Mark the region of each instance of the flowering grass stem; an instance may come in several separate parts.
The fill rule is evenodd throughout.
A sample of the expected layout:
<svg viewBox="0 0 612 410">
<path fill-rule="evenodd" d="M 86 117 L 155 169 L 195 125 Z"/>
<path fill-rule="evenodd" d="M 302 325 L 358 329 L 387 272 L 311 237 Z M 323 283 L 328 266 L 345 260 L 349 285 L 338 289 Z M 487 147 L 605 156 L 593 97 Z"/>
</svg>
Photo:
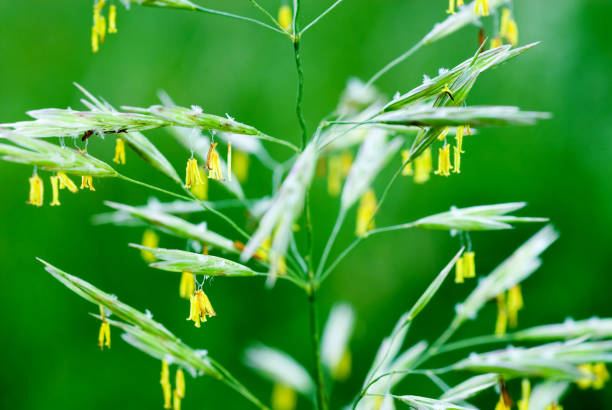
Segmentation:
<svg viewBox="0 0 612 410">
<path fill-rule="evenodd" d="M 324 383 L 323 372 L 320 350 L 320 341 L 316 294 L 317 290 L 315 284 L 314 276 L 312 270 L 309 270 L 309 276 L 310 284 L 308 296 L 309 302 L 310 328 L 312 347 L 313 359 L 315 363 L 315 367 L 317 390 L 317 405 L 319 410 L 327 410 L 328 406 Z"/>
</svg>

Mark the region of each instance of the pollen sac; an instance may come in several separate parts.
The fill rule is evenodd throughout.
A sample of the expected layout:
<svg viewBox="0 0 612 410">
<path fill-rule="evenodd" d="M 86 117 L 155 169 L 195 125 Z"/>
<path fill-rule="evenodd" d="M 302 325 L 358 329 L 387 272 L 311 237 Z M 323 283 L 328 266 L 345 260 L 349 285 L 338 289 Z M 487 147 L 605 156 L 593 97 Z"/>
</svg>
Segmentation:
<svg viewBox="0 0 612 410">
<path fill-rule="evenodd" d="M 77 185 L 73 182 L 71 178 L 63 172 L 57 172 L 57 176 L 59 179 L 59 188 L 62 189 L 67 189 L 71 192 L 73 193 L 77 193 L 78 189 Z"/>
<path fill-rule="evenodd" d="M 57 206 L 61 205 L 61 204 L 59 200 L 59 177 L 55 176 L 51 176 L 50 179 L 52 187 L 52 202 L 49 204 L 52 206 Z"/>
<path fill-rule="evenodd" d="M 369 230 L 374 229 L 374 222 L 373 217 L 376 209 L 377 203 L 374 192 L 371 188 L 361 197 L 359 205 L 357 212 L 356 235 L 360 237 L 364 236 Z"/>
<path fill-rule="evenodd" d="M 223 180 L 223 176 L 220 164 L 218 151 L 217 153 L 216 149 L 217 143 L 213 143 L 211 142 L 206 161 L 206 166 L 209 171 L 208 178 L 218 180 Z"/>
<path fill-rule="evenodd" d="M 445 144 L 443 148 L 439 148 L 438 163 L 438 169 L 434 174 L 438 175 L 447 177 L 450 176 L 450 170 L 451 166 L 450 161 L 450 144 Z"/>
<path fill-rule="evenodd" d="M 29 199 L 26 203 L 32 205 L 39 207 L 43 205 L 44 188 L 42 179 L 41 179 L 36 172 L 29 180 L 30 187 L 29 194 Z"/>
<path fill-rule="evenodd" d="M 81 179 L 81 184 L 80 188 L 83 189 L 87 188 L 91 191 L 95 191 L 95 189 L 93 186 L 93 177 L 89 175 L 87 176 L 82 176 Z"/>
<path fill-rule="evenodd" d="M 191 295 L 195 292 L 195 278 L 193 274 L 184 270 L 181 277 L 179 293 L 181 298 L 190 299 Z"/>
<path fill-rule="evenodd" d="M 172 391 L 170 381 L 169 372 L 169 368 L 167 363 L 164 359 L 162 362 L 162 367 L 161 374 L 160 383 L 162 387 L 162 391 L 164 400 L 164 409 L 168 409 L 172 408 L 171 402 L 172 398 Z"/>
<path fill-rule="evenodd" d="M 115 155 L 112 161 L 118 164 L 126 164 L 125 144 L 124 140 L 121 138 L 117 138 L 116 142 L 115 151 Z"/>
<path fill-rule="evenodd" d="M 283 5 L 279 8 L 278 15 L 278 22 L 281 27 L 285 30 L 289 32 L 291 31 L 292 19 L 293 19 L 292 12 L 291 8 L 287 5 Z"/>
</svg>

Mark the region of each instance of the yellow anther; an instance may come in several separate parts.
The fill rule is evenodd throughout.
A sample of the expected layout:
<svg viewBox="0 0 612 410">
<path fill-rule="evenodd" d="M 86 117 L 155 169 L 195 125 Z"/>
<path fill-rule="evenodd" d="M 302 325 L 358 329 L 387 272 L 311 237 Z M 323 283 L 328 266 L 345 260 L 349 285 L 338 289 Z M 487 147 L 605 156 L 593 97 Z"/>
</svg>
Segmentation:
<svg viewBox="0 0 612 410">
<path fill-rule="evenodd" d="M 450 174 L 451 163 L 450 162 L 450 145 L 446 144 L 443 148 L 439 148 L 438 165 L 438 169 L 435 174 L 448 177 Z"/>
<path fill-rule="evenodd" d="M 360 200 L 360 201 L 357 213 L 356 236 L 361 237 L 365 235 L 367 231 L 374 229 L 375 224 L 373 218 L 377 203 L 374 191 L 371 189 L 364 193 Z"/>
<path fill-rule="evenodd" d="M 29 199 L 26 203 L 39 207 L 43 205 L 44 189 L 43 182 L 36 172 L 29 180 L 30 187 L 29 194 Z"/>
<path fill-rule="evenodd" d="M 125 141 L 121 138 L 118 137 L 116 140 L 115 150 L 115 154 L 113 160 L 115 163 L 120 164 L 125 164 L 126 162 L 125 145 Z"/>
<path fill-rule="evenodd" d="M 55 176 L 51 176 L 50 178 L 52 187 L 52 202 L 49 204 L 52 206 L 57 206 L 61 205 L 60 201 L 59 200 L 59 177 Z"/>
<path fill-rule="evenodd" d="M 157 248 L 159 244 L 159 237 L 154 231 L 150 229 L 146 229 L 143 234 L 142 241 L 142 245 L 148 248 Z M 141 256 L 146 263 L 150 263 L 155 262 L 156 258 L 153 253 L 147 250 L 141 250 Z"/>
<path fill-rule="evenodd" d="M 57 172 L 57 175 L 59 179 L 59 188 L 62 189 L 67 188 L 70 192 L 74 193 L 78 193 L 78 189 L 77 185 L 73 182 L 71 178 L 66 175 L 65 173 L 60 171 L 61 172 Z"/>
<path fill-rule="evenodd" d="M 81 182 L 80 189 L 84 189 L 87 188 L 91 191 L 95 191 L 95 189 L 93 186 L 93 177 L 91 176 L 81 176 Z"/>
</svg>

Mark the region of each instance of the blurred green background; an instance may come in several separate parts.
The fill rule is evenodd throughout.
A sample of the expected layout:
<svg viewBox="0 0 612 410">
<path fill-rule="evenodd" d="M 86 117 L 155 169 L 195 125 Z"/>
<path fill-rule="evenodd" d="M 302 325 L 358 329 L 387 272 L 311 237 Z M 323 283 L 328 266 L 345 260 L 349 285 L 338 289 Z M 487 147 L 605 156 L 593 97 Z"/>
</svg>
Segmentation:
<svg viewBox="0 0 612 410">
<path fill-rule="evenodd" d="M 260 279 L 217 279 L 207 291 L 219 315 L 198 330 L 186 322 L 187 302 L 178 298 L 178 276 L 148 268 L 128 243 L 141 241 L 142 229 L 91 225 L 91 215 L 105 211 L 104 199 L 142 205 L 152 193 L 117 180 L 95 180 L 96 193 L 63 194 L 61 208 L 26 206 L 30 168 L 2 162 L 0 166 L 0 221 L 2 359 L 0 407 L 15 409 L 55 409 L 162 408 L 158 362 L 122 342 L 115 330 L 112 351 L 97 350 L 98 323 L 86 314 L 96 309 L 48 276 L 34 259 L 35 255 L 87 280 L 141 310 L 146 308 L 191 346 L 206 349 L 258 395 L 267 401 L 272 386 L 242 365 L 243 349 L 255 340 L 283 349 L 311 368 L 306 297 L 283 282 L 268 292 Z M 541 2 L 514 0 L 521 44 L 542 40 L 542 44 L 525 55 L 481 76 L 469 97 L 469 104 L 516 104 L 524 109 L 551 111 L 554 117 L 533 127 L 483 130 L 476 136 L 466 138 L 462 174 L 446 179 L 436 177 L 421 187 L 404 178 L 396 184 L 377 221 L 379 226 L 407 221 L 457 205 L 462 206 L 525 200 L 530 203 L 523 215 L 550 217 L 563 236 L 544 256 L 544 266 L 523 285 L 526 306 L 520 316 L 520 326 L 559 322 L 568 317 L 612 316 L 610 230 L 612 226 L 612 103 L 612 52 L 608 19 L 612 9 L 610 0 Z M 0 122 L 24 121 L 26 110 L 48 107 L 82 108 L 73 80 L 116 105 L 146 106 L 157 103 L 156 91 L 163 88 L 181 105 L 199 104 L 208 112 L 231 115 L 271 134 L 297 142 L 299 133 L 294 112 L 296 78 L 291 46 L 285 38 L 253 25 L 198 13 L 133 6 L 129 12 L 120 6 L 118 16 L 119 34 L 109 37 L 96 56 L 90 50 L 91 1 L 0 1 Z M 358 315 L 352 346 L 354 369 L 349 380 L 333 388 L 332 407 L 346 405 L 361 383 L 381 340 L 458 248 L 457 240 L 442 232 L 407 231 L 378 236 L 363 243 L 321 289 L 321 319 L 337 299 L 352 303 Z M 304 36 L 305 112 L 310 131 L 334 107 L 350 75 L 365 79 L 421 38 L 437 22 L 445 18 L 445 0 L 347 0 Z M 377 82 L 387 95 L 413 88 L 421 82 L 423 74 L 435 75 L 439 67 L 451 67 L 472 55 L 476 47 L 477 27 L 470 27 L 423 49 Z M 449 282 L 410 330 L 406 344 L 437 337 L 474 283 L 458 286 Z M 479 273 L 487 273 L 539 228 L 534 226 L 521 226 L 516 230 L 472 235 Z M 213 379 L 188 379 L 184 408 L 248 408 L 247 402 Z M 320 253 L 336 215 L 337 199 L 328 199 L 324 180 L 318 179 L 312 187 L 316 245 Z M 612 388 L 597 392 L 572 390 L 564 403 L 567 408 L 612 408 Z M 188 155 L 162 131 L 147 133 L 182 173 Z M 125 173 L 172 189 L 169 183 L 129 151 Z M 456 337 L 488 333 L 494 328 L 495 308 L 490 305 Z M 253 160 L 247 197 L 257 197 L 268 192 L 268 174 Z M 257 17 L 247 1 L 208 0 L 199 4 Z M 411 377 L 396 390 L 403 394 L 439 394 L 434 385 Z M 303 22 L 308 22 L 330 4 L 331 0 L 304 1 Z M 110 161 L 113 149 L 111 140 L 90 142 L 89 150 Z M 475 401 L 484 408 L 493 408 L 496 398 L 492 391 Z M 339 238 L 340 247 L 352 241 L 352 219 Z M 161 246 L 183 248 L 185 242 L 162 235 Z M 226 233 L 225 225 L 205 215 L 210 227 Z M 261 2 L 275 13 L 279 2 L 268 0 Z M 278 159 L 288 152 L 269 147 Z M 211 196 L 226 195 L 220 190 L 211 190 Z M 484 26 L 492 34 L 490 18 Z"/>
</svg>

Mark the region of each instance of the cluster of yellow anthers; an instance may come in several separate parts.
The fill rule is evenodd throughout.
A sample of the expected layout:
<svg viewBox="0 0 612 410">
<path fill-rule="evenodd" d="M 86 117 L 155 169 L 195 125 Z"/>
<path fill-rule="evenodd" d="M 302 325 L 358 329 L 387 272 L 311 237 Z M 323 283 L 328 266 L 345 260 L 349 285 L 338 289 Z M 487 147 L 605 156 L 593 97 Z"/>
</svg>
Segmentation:
<svg viewBox="0 0 612 410">
<path fill-rule="evenodd" d="M 505 7 L 502 11 L 501 18 L 500 27 L 498 35 L 491 40 L 491 49 L 496 48 L 502 45 L 504 39 L 510 44 L 514 46 L 518 45 L 518 27 L 516 21 L 513 19 L 511 10 Z"/>
<path fill-rule="evenodd" d="M 180 410 L 181 406 L 181 401 L 185 396 L 185 378 L 182 369 L 177 369 L 175 377 L 175 388 L 173 392 L 170 380 L 169 367 L 166 361 L 162 359 L 162 366 L 160 382 L 162 389 L 164 400 L 164 409 Z"/>
<path fill-rule="evenodd" d="M 373 190 L 370 189 L 362 195 L 357 212 L 357 221 L 355 234 L 360 237 L 364 236 L 370 230 L 374 229 L 375 225 L 373 217 L 377 206 L 377 201 Z"/>
<path fill-rule="evenodd" d="M 576 382 L 581 389 L 593 388 L 594 389 L 602 389 L 607 381 L 610 379 L 610 375 L 604 363 L 589 363 L 578 366 L 580 372 L 584 374 L 585 377 L 576 381 Z"/>
<path fill-rule="evenodd" d="M 111 342 L 110 325 L 107 321 L 105 316 L 104 309 L 101 304 L 99 307 L 101 319 L 101 323 L 98 336 L 98 346 L 102 351 L 105 346 L 110 349 L 111 347 Z"/>
<path fill-rule="evenodd" d="M 66 188 L 71 192 L 74 193 L 78 192 L 79 188 L 77 186 L 64 172 L 58 171 L 55 175 L 50 177 L 50 179 L 52 190 L 52 200 L 50 204 L 52 206 L 57 206 L 61 205 L 59 198 L 59 190 Z M 44 186 L 42 178 L 39 177 L 36 171 L 35 171 L 33 176 L 29 179 L 30 190 L 29 188 L 29 197 L 27 204 L 33 205 L 39 207 L 43 206 L 44 200 Z M 93 181 L 91 176 L 81 176 L 81 189 L 87 188 L 94 192 Z"/>
<path fill-rule="evenodd" d="M 457 260 L 455 267 L 455 283 L 464 283 L 464 278 L 473 278 L 476 276 L 475 269 L 475 254 L 472 250 L 468 252 L 464 252 Z"/>
<path fill-rule="evenodd" d="M 443 147 L 439 148 L 438 163 L 438 168 L 435 172 L 436 175 L 444 176 L 446 177 L 450 176 L 451 169 L 453 173 L 460 173 L 461 155 L 464 151 L 462 149 L 463 137 L 465 132 L 470 133 L 469 125 L 465 126 L 459 126 L 456 130 L 456 144 L 453 148 L 453 163 L 451 166 L 450 149 L 450 145 L 446 141 L 446 137 L 448 133 L 449 129 L 448 127 L 442 132 L 438 138 L 439 140 L 444 141 Z"/>
<path fill-rule="evenodd" d="M 192 157 L 187 161 L 186 171 L 185 186 L 190 189 L 201 200 L 207 199 L 208 186 L 207 179 L 203 176 L 196 159 Z M 236 174 L 239 181 L 243 182 L 248 177 L 248 155 L 239 151 L 235 153 L 236 160 L 232 161 L 232 147 L 231 142 L 228 142 L 227 149 L 227 158 L 228 176 L 228 180 L 232 181 L 232 173 Z M 208 171 L 208 179 L 220 180 L 224 180 L 218 152 L 216 148 L 219 143 L 211 142 L 206 158 L 206 162 L 205 167 Z"/>
<path fill-rule="evenodd" d="M 523 308 L 523 299 L 520 285 L 516 285 L 507 291 L 507 295 L 504 293 L 499 294 L 496 299 L 498 311 L 495 329 L 495 335 L 504 335 L 509 324 L 511 328 L 516 328 L 518 321 L 518 311 Z"/>
<path fill-rule="evenodd" d="M 190 314 L 187 320 L 192 320 L 195 324 L 195 326 L 199 328 L 201 322 L 207 322 L 207 316 L 210 317 L 216 316 L 216 313 L 213 308 L 208 297 L 201 288 L 194 293 L 189 296 L 190 302 Z"/>
<path fill-rule="evenodd" d="M 279 9 L 277 19 L 280 26 L 286 31 L 290 33 L 292 24 L 293 17 L 291 8 L 287 4 L 283 4 Z"/>
<path fill-rule="evenodd" d="M 450 145 L 446 141 L 446 137 L 449 131 L 448 127 L 441 133 L 438 139 L 444 141 L 443 147 L 438 149 L 438 168 L 434 173 L 438 175 L 447 177 L 451 175 L 451 171 L 454 173 L 460 173 L 461 159 L 463 139 L 465 134 L 470 134 L 470 128 L 468 124 L 465 126 L 460 126 L 456 128 L 456 144 L 453 148 L 453 161 L 451 165 Z M 422 184 L 429 180 L 432 169 L 432 158 L 431 149 L 428 147 L 420 156 L 414 159 L 414 168 L 411 162 L 406 163 L 402 171 L 402 175 L 407 176 L 413 176 L 415 183 Z M 407 150 L 402 150 L 402 163 L 408 161 L 411 153 Z"/>
<path fill-rule="evenodd" d="M 489 9 L 488 0 L 475 0 L 474 12 L 482 16 L 489 16 Z M 449 14 L 455 14 L 455 0 L 449 0 L 449 5 L 446 11 Z M 464 0 L 456 0 L 456 7 L 460 7 L 464 5 Z"/>
<path fill-rule="evenodd" d="M 327 178 L 327 187 L 329 195 L 333 197 L 337 197 L 341 193 L 343 180 L 348 176 L 353 160 L 353 155 L 349 151 L 345 151 L 339 154 L 330 156 L 327 163 L 328 167 Z"/>
<path fill-rule="evenodd" d="M 106 19 L 102 14 L 102 10 L 106 4 L 105 0 L 97 0 L 94 5 L 93 10 L 93 23 L 91 35 L 91 40 L 92 50 L 95 54 L 99 49 L 99 44 L 104 42 L 106 33 L 112 34 L 117 33 L 116 22 L 116 6 L 112 3 L 109 8 L 109 12 L 108 27 Z"/>
</svg>

